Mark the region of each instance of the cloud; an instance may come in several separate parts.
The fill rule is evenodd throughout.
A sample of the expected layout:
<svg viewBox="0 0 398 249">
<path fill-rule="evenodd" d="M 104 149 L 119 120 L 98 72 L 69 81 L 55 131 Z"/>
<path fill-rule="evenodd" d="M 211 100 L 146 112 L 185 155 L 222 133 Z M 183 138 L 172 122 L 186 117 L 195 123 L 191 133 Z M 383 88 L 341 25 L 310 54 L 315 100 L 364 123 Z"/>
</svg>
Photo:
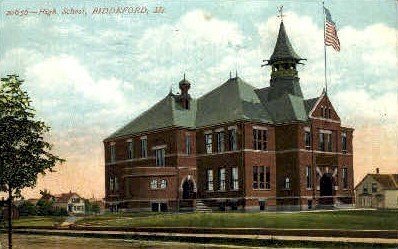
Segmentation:
<svg viewBox="0 0 398 249">
<path fill-rule="evenodd" d="M 122 82 L 114 77 L 107 79 L 94 80 L 91 75 L 80 62 L 77 58 L 67 55 L 62 55 L 60 56 L 53 56 L 45 59 L 41 62 L 33 65 L 26 69 L 26 73 L 30 80 L 43 91 L 58 92 L 66 95 L 72 91 L 80 94 L 84 97 L 96 102 L 107 104 L 112 103 L 117 104 L 121 104 L 125 101 L 122 89 Z"/>
</svg>

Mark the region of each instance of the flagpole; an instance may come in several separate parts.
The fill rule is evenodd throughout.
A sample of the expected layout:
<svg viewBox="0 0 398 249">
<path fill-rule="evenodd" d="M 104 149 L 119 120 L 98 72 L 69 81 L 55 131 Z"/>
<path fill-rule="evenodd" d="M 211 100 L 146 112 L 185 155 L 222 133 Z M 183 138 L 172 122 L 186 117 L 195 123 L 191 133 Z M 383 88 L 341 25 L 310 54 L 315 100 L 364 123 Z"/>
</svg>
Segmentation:
<svg viewBox="0 0 398 249">
<path fill-rule="evenodd" d="M 325 21 L 326 17 L 324 4 L 324 1 L 322 2 L 323 6 L 324 23 L 324 28 L 323 26 L 324 32 L 324 42 L 323 40 L 324 46 L 324 73 L 325 87 L 325 91 L 327 94 L 327 65 L 326 60 L 327 62 L 326 57 L 327 53 L 326 52 L 326 43 L 325 45 L 326 37 L 326 22 L 325 24 L 326 20 Z"/>
</svg>

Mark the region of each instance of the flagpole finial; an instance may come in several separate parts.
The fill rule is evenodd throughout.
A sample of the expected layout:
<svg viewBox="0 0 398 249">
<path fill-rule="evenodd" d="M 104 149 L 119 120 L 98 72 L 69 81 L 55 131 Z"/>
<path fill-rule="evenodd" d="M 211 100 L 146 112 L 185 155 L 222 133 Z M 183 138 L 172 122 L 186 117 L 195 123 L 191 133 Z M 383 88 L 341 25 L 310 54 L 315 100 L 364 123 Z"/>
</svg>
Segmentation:
<svg viewBox="0 0 398 249">
<path fill-rule="evenodd" d="M 283 22 L 283 18 L 285 15 L 283 13 L 283 7 L 285 6 L 282 5 L 278 7 L 277 8 L 277 9 L 279 13 L 278 17 L 280 18 L 281 22 Z"/>
</svg>

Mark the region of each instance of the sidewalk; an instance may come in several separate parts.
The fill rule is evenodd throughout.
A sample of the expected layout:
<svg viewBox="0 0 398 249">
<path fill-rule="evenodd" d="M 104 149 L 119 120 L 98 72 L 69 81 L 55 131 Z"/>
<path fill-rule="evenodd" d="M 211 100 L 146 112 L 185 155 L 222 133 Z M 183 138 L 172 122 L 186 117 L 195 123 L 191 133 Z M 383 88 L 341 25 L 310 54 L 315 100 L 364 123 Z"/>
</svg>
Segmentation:
<svg viewBox="0 0 398 249">
<path fill-rule="evenodd" d="M 236 244 L 251 244 L 253 243 L 261 245 L 267 244 L 267 245 L 283 242 L 290 244 L 303 244 L 307 243 L 320 245 L 318 244 L 346 244 L 362 246 L 398 246 L 398 239 L 384 238 L 359 238 L 337 237 L 315 237 L 297 236 L 263 235 L 259 235 L 247 234 L 243 235 L 231 234 L 220 234 L 198 233 L 184 233 L 162 232 L 143 232 L 121 231 L 99 231 L 77 230 L 42 229 L 24 229 L 18 228 L 13 231 L 16 233 L 26 234 L 68 236 L 85 237 L 121 238 L 126 239 L 140 239 L 161 240 L 172 241 L 195 242 L 201 243 L 222 242 Z"/>
</svg>

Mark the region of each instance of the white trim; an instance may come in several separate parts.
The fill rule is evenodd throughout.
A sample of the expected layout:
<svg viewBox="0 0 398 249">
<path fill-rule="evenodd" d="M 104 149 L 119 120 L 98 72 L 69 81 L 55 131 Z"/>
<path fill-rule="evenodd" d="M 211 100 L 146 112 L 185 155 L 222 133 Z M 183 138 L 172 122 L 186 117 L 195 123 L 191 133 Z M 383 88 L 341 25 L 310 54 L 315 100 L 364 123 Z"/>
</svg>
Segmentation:
<svg viewBox="0 0 398 249">
<path fill-rule="evenodd" d="M 237 130 L 237 128 L 238 130 L 237 125 L 233 125 L 235 126 L 230 126 L 229 125 L 228 130 Z"/>
<path fill-rule="evenodd" d="M 328 134 L 332 134 L 332 131 L 328 130 L 326 130 L 320 129 L 319 132 L 321 133 Z"/>
<path fill-rule="evenodd" d="M 116 145 L 116 142 L 110 142 L 110 144 L 111 146 Z"/>
<path fill-rule="evenodd" d="M 218 132 L 224 131 L 224 128 L 222 127 L 220 128 L 218 128 L 213 131 Z"/>
<path fill-rule="evenodd" d="M 243 152 L 268 153 L 279 154 L 284 153 L 301 152 L 312 153 L 312 152 L 320 154 L 335 155 L 352 156 L 352 153 L 332 152 L 320 151 L 314 150 L 298 149 L 294 149 L 279 151 L 269 150 L 263 151 L 265 150 L 244 149 L 242 150 L 226 151 L 217 153 L 215 152 L 207 154 L 191 154 L 189 155 L 181 153 L 179 154 L 166 154 L 165 157 L 171 157 L 175 156 L 182 157 L 188 157 L 193 158 L 207 156 L 215 156 L 225 154 L 229 154 Z M 142 157 L 136 158 L 123 160 L 119 160 L 114 162 L 106 162 L 105 165 L 115 165 L 115 164 L 131 162 L 138 161 L 156 159 L 153 155 L 152 157 L 140 158 Z"/>
<path fill-rule="evenodd" d="M 309 113 L 309 117 L 313 118 L 313 113 L 316 109 L 316 108 L 324 97 L 325 96 L 325 92 L 323 92 L 316 102 L 313 107 Z"/>
<path fill-rule="evenodd" d="M 332 177 L 336 177 L 336 176 L 338 172 L 338 168 L 336 167 L 334 170 Z"/>
<path fill-rule="evenodd" d="M 263 126 L 254 125 L 252 128 L 254 129 L 261 130 L 268 130 L 268 128 Z"/>
<path fill-rule="evenodd" d="M 330 122 L 336 123 L 340 124 L 341 122 L 341 121 L 324 118 L 318 117 L 309 117 L 316 120 L 318 120 Z"/>
<path fill-rule="evenodd" d="M 204 134 L 207 135 L 208 134 L 212 134 L 213 133 L 212 130 L 208 130 L 204 131 Z"/>
<path fill-rule="evenodd" d="M 309 132 L 311 131 L 310 127 L 304 127 L 304 131 Z"/>
<path fill-rule="evenodd" d="M 145 136 L 141 136 L 140 139 L 141 140 L 147 139 L 147 138 L 146 134 Z"/>
<path fill-rule="evenodd" d="M 167 148 L 167 145 L 157 145 L 159 146 L 154 146 L 153 145 L 152 150 L 163 149 L 163 148 Z"/>
<path fill-rule="evenodd" d="M 126 142 L 132 142 L 134 140 L 131 138 L 129 139 L 127 139 Z"/>
</svg>

